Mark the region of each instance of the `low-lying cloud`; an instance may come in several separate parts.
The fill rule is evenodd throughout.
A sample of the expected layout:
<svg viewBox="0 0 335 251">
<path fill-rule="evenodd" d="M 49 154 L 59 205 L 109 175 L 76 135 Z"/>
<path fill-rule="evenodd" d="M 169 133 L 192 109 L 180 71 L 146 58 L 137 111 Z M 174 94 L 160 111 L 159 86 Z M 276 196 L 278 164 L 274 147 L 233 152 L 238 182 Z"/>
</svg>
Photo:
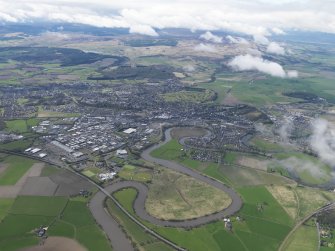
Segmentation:
<svg viewBox="0 0 335 251">
<path fill-rule="evenodd" d="M 327 120 L 323 119 L 316 119 L 313 123 L 312 125 L 313 129 L 313 133 L 310 139 L 310 145 L 311 147 L 318 155 L 323 161 L 332 166 L 335 167 L 335 127 L 328 122 Z"/>
<path fill-rule="evenodd" d="M 218 51 L 216 49 L 213 45 L 209 44 L 199 43 L 201 44 L 196 45 L 194 48 L 195 51 L 210 52 L 214 53 L 214 52 Z"/>
<path fill-rule="evenodd" d="M 231 67 L 235 70 L 240 71 L 249 71 L 253 70 L 265 73 L 270 75 L 276 77 L 284 78 L 289 77 L 287 72 L 286 72 L 280 64 L 270 61 L 264 59 L 260 57 L 254 56 L 249 55 L 251 54 L 247 54 L 245 55 L 241 55 L 237 56 L 231 60 L 228 64 Z"/>
<path fill-rule="evenodd" d="M 200 38 L 211 42 L 218 43 L 222 43 L 222 37 L 218 36 L 217 36 L 213 34 L 209 31 L 206 32 L 200 36 Z"/>
<path fill-rule="evenodd" d="M 257 44 L 264 45 L 268 45 L 270 43 L 269 39 L 265 36 L 261 34 L 257 34 L 253 36 L 254 42 Z"/>
<path fill-rule="evenodd" d="M 283 142 L 288 143 L 289 141 L 289 137 L 290 137 L 292 132 L 294 128 L 293 128 L 294 126 L 292 120 L 288 118 L 284 118 L 282 123 L 280 127 L 277 131 L 280 137 Z"/>
<path fill-rule="evenodd" d="M 140 25 L 134 25 L 129 28 L 129 33 L 135 33 L 150 36 L 154 36 L 154 37 L 158 36 L 158 34 L 151 26 L 147 25 L 142 25 L 138 24 Z"/>
<path fill-rule="evenodd" d="M 234 37 L 230 35 L 227 35 L 226 38 L 230 43 L 237 44 L 244 44 L 248 45 L 249 43 L 246 39 L 239 37 Z"/>
<path fill-rule="evenodd" d="M 299 177 L 299 173 L 305 172 L 306 171 L 310 173 L 313 177 L 322 178 L 328 178 L 328 173 L 324 172 L 322 168 L 322 163 L 315 163 L 311 161 L 295 158 L 297 157 L 290 157 L 290 158 L 278 161 L 280 162 L 278 163 L 282 166 L 292 174 L 294 174 Z"/>
<path fill-rule="evenodd" d="M 267 53 L 279 55 L 285 55 L 285 50 L 282 46 L 275 42 L 272 42 L 268 44 L 266 51 Z"/>
</svg>

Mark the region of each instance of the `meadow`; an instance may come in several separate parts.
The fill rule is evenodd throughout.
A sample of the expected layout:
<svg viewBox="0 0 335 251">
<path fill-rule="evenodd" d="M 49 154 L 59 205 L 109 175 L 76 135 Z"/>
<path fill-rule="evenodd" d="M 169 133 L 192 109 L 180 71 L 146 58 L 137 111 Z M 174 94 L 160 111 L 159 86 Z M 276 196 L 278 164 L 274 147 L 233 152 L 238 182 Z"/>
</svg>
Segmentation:
<svg viewBox="0 0 335 251">
<path fill-rule="evenodd" d="M 152 182 L 149 186 L 149 191 L 145 205 L 146 210 L 152 215 L 158 218 L 172 220 L 181 220 L 194 218 L 213 213 L 221 210 L 227 207 L 231 204 L 231 198 L 226 193 L 207 184 L 199 181 L 189 176 L 166 169 L 161 169 L 154 174 Z"/>
</svg>

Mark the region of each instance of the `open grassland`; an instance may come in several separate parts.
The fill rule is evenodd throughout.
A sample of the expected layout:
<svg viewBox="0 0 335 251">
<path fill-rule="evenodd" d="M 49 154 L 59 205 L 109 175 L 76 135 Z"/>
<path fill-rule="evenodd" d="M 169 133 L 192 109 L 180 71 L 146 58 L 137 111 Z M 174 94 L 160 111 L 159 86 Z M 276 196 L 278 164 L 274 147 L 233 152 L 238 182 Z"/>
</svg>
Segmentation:
<svg viewBox="0 0 335 251">
<path fill-rule="evenodd" d="M 228 207 L 231 203 L 231 198 L 224 192 L 212 187 L 205 183 L 198 181 L 193 178 L 170 170 L 163 169 L 154 175 L 152 183 L 149 187 L 149 193 L 147 198 L 145 207 L 148 212 L 155 217 L 167 220 L 178 220 L 189 219 L 198 217 L 216 212 Z"/>
<path fill-rule="evenodd" d="M 215 101 L 216 103 L 221 104 L 222 104 L 227 96 L 229 91 L 232 87 L 230 84 L 230 81 L 223 80 L 219 79 L 218 79 L 211 83 L 201 84 L 200 87 L 206 88 L 211 90 L 217 93 L 217 97 Z"/>
<path fill-rule="evenodd" d="M 307 187 L 293 186 L 284 186 L 272 185 L 267 187 L 268 190 L 277 201 L 285 210 L 290 217 L 296 220 L 302 219 L 302 218 L 315 211 L 326 204 L 335 200 L 335 194 L 331 192 L 321 190 Z"/>
<path fill-rule="evenodd" d="M 166 93 L 161 95 L 161 96 L 165 101 L 170 102 L 187 102 L 202 103 L 210 101 L 214 99 L 215 98 L 215 94 L 213 91 L 209 90 L 204 90 L 206 91 L 183 91 L 171 93 Z"/>
<path fill-rule="evenodd" d="M 10 132 L 19 133 L 25 133 L 29 131 L 32 126 L 36 126 L 38 124 L 39 120 L 34 118 L 30 118 L 32 119 L 28 119 L 10 120 L 6 121 L 6 130 Z"/>
<path fill-rule="evenodd" d="M 315 94 L 332 102 L 335 100 L 335 88 L 333 84 L 331 79 L 320 77 L 309 77 L 293 79 L 284 79 L 272 77 L 267 76 L 266 78 L 256 79 L 252 82 L 242 81 L 234 81 L 230 84 L 232 87 L 232 95 L 242 102 L 249 103 L 259 107 L 266 105 L 270 105 L 279 102 L 292 102 L 300 100 L 296 98 L 292 98 L 282 95 L 285 93 L 295 91 L 300 91 L 307 92 Z"/>
<path fill-rule="evenodd" d="M 27 158 L 11 155 L 12 156 L 7 156 L 3 161 L 5 162 L 4 163 L 8 164 L 8 168 L 0 175 L 0 186 L 3 185 L 15 185 L 18 180 L 25 174 L 36 161 Z"/>
<path fill-rule="evenodd" d="M 289 216 L 293 219 L 297 219 L 297 218 L 299 214 L 299 201 L 295 191 L 295 188 L 290 186 L 284 186 L 272 185 L 267 187 L 268 190 L 277 201 L 284 209 Z"/>
<path fill-rule="evenodd" d="M 204 128 L 196 127 L 191 127 L 193 128 L 187 127 L 176 127 L 171 130 L 171 137 L 178 140 L 183 137 L 200 137 L 205 135 L 206 134 L 206 130 Z"/>
<path fill-rule="evenodd" d="M 262 185 L 279 184 L 277 185 L 293 184 L 294 182 L 290 180 L 284 178 L 276 174 L 268 173 L 264 171 L 250 168 L 231 165 L 223 165 L 221 166 L 212 167 L 211 173 L 215 175 L 215 177 L 219 177 L 223 176 L 230 181 L 233 186 L 238 187 L 258 185 Z M 205 169 L 205 173 L 209 173 Z"/>
<path fill-rule="evenodd" d="M 296 190 L 297 195 L 298 195 L 300 207 L 299 208 L 299 217 L 302 218 L 307 215 L 313 212 L 319 208 L 327 204 L 327 203 L 335 201 L 335 193 L 331 192 L 323 191 L 319 189 L 317 189 L 306 187 L 297 187 Z"/>
<path fill-rule="evenodd" d="M 285 251 L 302 251 L 300 250 L 309 251 L 313 251 L 318 250 L 319 243 L 318 240 L 318 234 L 316 226 L 314 222 L 310 221 L 309 220 L 308 224 L 301 225 L 288 240 L 285 247 L 282 249 Z"/>
<path fill-rule="evenodd" d="M 152 178 L 152 171 L 148 169 L 142 168 L 137 166 L 129 165 L 125 165 L 119 173 L 118 172 L 119 177 L 120 177 L 126 180 L 131 180 L 143 182 L 147 182 L 151 180 Z"/>
</svg>

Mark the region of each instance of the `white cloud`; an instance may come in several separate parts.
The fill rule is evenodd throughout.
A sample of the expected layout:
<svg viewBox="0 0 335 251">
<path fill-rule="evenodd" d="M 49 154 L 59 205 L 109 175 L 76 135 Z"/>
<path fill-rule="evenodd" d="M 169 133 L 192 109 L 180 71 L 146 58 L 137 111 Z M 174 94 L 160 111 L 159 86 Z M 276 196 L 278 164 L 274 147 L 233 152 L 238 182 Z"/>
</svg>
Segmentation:
<svg viewBox="0 0 335 251">
<path fill-rule="evenodd" d="M 264 58 L 259 57 L 255 57 L 248 54 L 244 55 L 240 55 L 233 58 L 228 64 L 231 67 L 235 70 L 242 71 L 247 71 L 254 70 L 268 74 L 272 76 L 284 78 L 289 77 L 288 75 L 280 64 L 270 61 L 262 59 Z"/>
<path fill-rule="evenodd" d="M 234 37 L 230 35 L 227 35 L 226 38 L 230 43 L 237 44 L 246 44 L 246 45 L 250 43 L 245 39 L 240 37 Z"/>
<path fill-rule="evenodd" d="M 151 26 L 147 25 L 132 25 L 129 29 L 129 33 L 135 33 L 150 36 L 158 36 L 158 34 Z"/>
<path fill-rule="evenodd" d="M 199 37 L 208 41 L 210 41 L 216 43 L 222 43 L 222 37 L 218 36 L 217 36 L 213 34 L 209 31 L 206 32 Z"/>
<path fill-rule="evenodd" d="M 67 34 L 60 32 L 52 32 L 49 31 L 42 33 L 41 36 L 46 39 L 55 40 L 64 40 L 69 39 L 72 37 L 68 34 Z"/>
<path fill-rule="evenodd" d="M 327 120 L 321 119 L 316 119 L 313 123 L 313 133 L 310 139 L 310 144 L 312 148 L 319 156 L 322 160 L 329 164 L 333 166 L 335 166 L 335 129 Z"/>
<path fill-rule="evenodd" d="M 201 43 L 197 45 L 194 48 L 194 50 L 198 51 L 209 52 L 215 52 L 217 51 L 215 47 L 213 45 Z"/>
<path fill-rule="evenodd" d="M 261 57 L 262 56 L 262 52 L 257 49 L 252 48 L 248 48 L 247 51 L 247 53 L 253 56 Z"/>
<path fill-rule="evenodd" d="M 255 42 L 256 43 L 262 45 L 267 45 L 271 42 L 264 36 L 259 34 L 257 34 L 253 36 L 253 38 Z"/>
<path fill-rule="evenodd" d="M 295 29 L 335 33 L 335 1 L 331 0 L 316 1 L 312 0 L 270 1 L 258 0 L 253 1 L 245 0 L 236 1 L 232 0 L 145 0 L 141 1 L 127 0 L 120 1 L 100 0 L 18 0 L 12 1 L 0 0 L 0 22 L 12 22 L 51 21 L 87 24 L 102 27 L 118 27 L 129 28 L 135 25 L 147 25 L 153 28 L 186 28 L 194 30 L 228 30 L 253 35 L 269 35 L 273 33 L 279 34 L 283 30 L 291 30 Z"/>
<path fill-rule="evenodd" d="M 299 75 L 298 71 L 294 70 L 289 70 L 291 71 L 287 71 L 287 77 L 290 78 L 297 78 Z"/>
<path fill-rule="evenodd" d="M 277 35 L 285 35 L 286 34 L 282 29 L 275 27 L 271 29 L 272 33 L 273 33 Z"/>
<path fill-rule="evenodd" d="M 183 67 L 184 71 L 188 72 L 192 72 L 195 71 L 195 67 L 192 65 L 186 65 Z"/>
<path fill-rule="evenodd" d="M 267 51 L 268 53 L 280 55 L 285 55 L 285 49 L 277 43 L 276 42 L 272 42 L 268 44 L 266 52 Z"/>
</svg>

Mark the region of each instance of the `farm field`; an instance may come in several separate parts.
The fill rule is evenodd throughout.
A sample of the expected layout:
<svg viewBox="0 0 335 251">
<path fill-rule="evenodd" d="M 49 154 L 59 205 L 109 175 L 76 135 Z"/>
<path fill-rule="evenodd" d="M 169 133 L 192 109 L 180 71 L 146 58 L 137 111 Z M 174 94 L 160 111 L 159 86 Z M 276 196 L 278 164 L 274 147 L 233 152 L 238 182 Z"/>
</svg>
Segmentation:
<svg viewBox="0 0 335 251">
<path fill-rule="evenodd" d="M 50 236 L 62 236 L 77 240 L 80 243 L 90 251 L 95 251 L 97 247 L 101 251 L 112 251 L 111 247 L 107 238 L 100 228 L 96 224 L 89 210 L 86 205 L 87 200 L 79 201 L 75 199 L 69 199 L 65 197 L 27 196 L 19 196 L 13 201 L 11 206 L 4 218 L 0 223 L 0 250 L 13 251 L 22 248 L 37 245 L 39 240 L 33 230 L 43 226 L 49 226 L 47 233 Z M 2 200 L 0 205 L 4 204 Z M 10 207 L 7 204 L 6 208 Z"/>
<path fill-rule="evenodd" d="M 3 163 L 8 164 L 8 168 L 0 175 L 0 186 L 3 185 L 15 185 L 18 180 L 25 174 L 36 161 L 27 158 L 16 156 L 12 156 L 12 155 L 4 158 Z"/>
<path fill-rule="evenodd" d="M 285 247 L 284 245 L 283 251 L 298 251 L 302 250 L 307 251 L 313 251 L 318 250 L 319 243 L 318 240 L 318 234 L 316 226 L 314 222 L 309 221 L 307 224 L 304 224 L 298 228 L 290 238 L 287 243 Z"/>
</svg>

